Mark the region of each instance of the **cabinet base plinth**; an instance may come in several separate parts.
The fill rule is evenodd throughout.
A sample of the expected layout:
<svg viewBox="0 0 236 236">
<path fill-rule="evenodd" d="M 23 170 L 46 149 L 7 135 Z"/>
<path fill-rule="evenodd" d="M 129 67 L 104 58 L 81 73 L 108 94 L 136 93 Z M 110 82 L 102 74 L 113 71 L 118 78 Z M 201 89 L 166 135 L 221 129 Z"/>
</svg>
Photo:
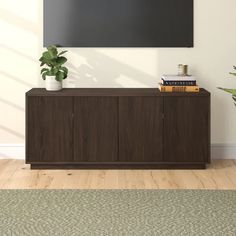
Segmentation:
<svg viewBox="0 0 236 236">
<path fill-rule="evenodd" d="M 154 163 L 118 163 L 114 164 L 110 163 L 83 163 L 79 164 L 75 163 L 77 164 L 31 164 L 31 169 L 35 170 L 40 169 L 206 169 L 206 163 Z"/>
</svg>

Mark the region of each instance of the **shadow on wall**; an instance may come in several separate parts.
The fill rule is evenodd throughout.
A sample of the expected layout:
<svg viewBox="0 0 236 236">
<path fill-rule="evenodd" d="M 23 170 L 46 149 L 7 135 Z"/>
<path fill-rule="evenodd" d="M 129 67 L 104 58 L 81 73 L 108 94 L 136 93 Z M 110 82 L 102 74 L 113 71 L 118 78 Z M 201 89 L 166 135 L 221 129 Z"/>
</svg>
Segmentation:
<svg viewBox="0 0 236 236">
<path fill-rule="evenodd" d="M 158 80 L 159 79 L 146 73 L 122 62 L 107 55 L 95 49 L 91 49 L 87 50 L 81 50 L 76 54 L 85 58 L 86 62 L 77 67 L 71 63 L 67 63 L 69 70 L 69 78 L 65 82 L 65 87 L 153 87 L 157 85 Z"/>
<path fill-rule="evenodd" d="M 22 112 L 25 112 L 25 109 L 22 107 L 12 102 L 0 97 L 0 102 L 1 102 L 7 105 L 12 107 L 13 108 L 18 110 Z"/>
<path fill-rule="evenodd" d="M 24 139 L 24 135 L 9 128 L 4 126 L 0 125 L 0 129 L 9 133 L 12 135 L 13 135 L 21 139 Z"/>
<path fill-rule="evenodd" d="M 0 71 L 0 75 L 4 76 L 9 79 L 12 80 L 18 84 L 20 84 L 28 88 L 29 89 L 36 86 L 34 84 L 27 82 L 23 80 L 22 79 L 10 74 L 9 73 L 4 71 Z M 24 116 L 25 109 L 24 107 L 17 104 L 11 101 L 4 98 L 0 97 L 0 102 L 5 104 L 5 105 L 9 106 L 15 110 L 17 110 L 21 112 Z M 24 140 L 24 138 L 25 136 L 21 133 L 15 131 L 11 129 L 7 126 L 0 125 L 0 130 L 4 131 L 20 139 Z M 9 46 L 0 45 L 0 48 L 3 48 L 13 52 L 21 56 L 33 61 L 33 58 L 31 58 L 26 55 L 8 47 Z M 6 157 L 8 156 L 4 156 L 1 152 L 0 155 L 2 157 Z M 11 96 L 10 98 L 12 99 L 12 94 L 9 95 Z M 15 119 L 13 119 L 13 122 L 15 122 Z M 24 93 L 23 91 L 22 93 Z"/>
<path fill-rule="evenodd" d="M 3 113 L 0 117 L 0 139 L 6 142 L 13 143 L 24 142 L 24 123 L 21 123 L 24 119 L 25 106 L 24 102 L 25 92 L 31 88 L 37 86 L 37 81 L 38 77 L 35 73 L 38 67 L 38 55 L 41 50 L 42 24 L 42 0 L 37 0 L 33 2 L 22 1 L 20 2 L 17 1 L 9 0 L 1 3 L 0 10 L 1 19 L 0 20 L 0 29 L 1 33 L 0 42 L 0 50 L 4 61 L 1 64 L 0 74 L 4 81 L 0 89 L 1 96 L 0 99 L 0 108 L 4 109 L 7 108 L 8 115 Z M 28 68 L 22 72 L 22 68 Z M 10 134 L 9 139 L 7 134 Z"/>
<path fill-rule="evenodd" d="M 29 31 L 37 35 L 39 31 L 40 25 L 32 22 L 19 16 L 14 13 L 7 10 L 2 9 L 0 8 L 1 21 L 2 20 L 3 20 L 13 25 L 19 26 L 21 28 L 27 31 Z M 16 5 L 15 7 L 17 7 Z"/>
<path fill-rule="evenodd" d="M 31 83 L 29 83 L 23 80 L 22 79 L 12 75 L 6 72 L 2 71 L 0 71 L 0 74 L 12 80 L 25 86 L 26 87 L 28 87 L 28 89 L 35 87 L 35 85 Z"/>
</svg>

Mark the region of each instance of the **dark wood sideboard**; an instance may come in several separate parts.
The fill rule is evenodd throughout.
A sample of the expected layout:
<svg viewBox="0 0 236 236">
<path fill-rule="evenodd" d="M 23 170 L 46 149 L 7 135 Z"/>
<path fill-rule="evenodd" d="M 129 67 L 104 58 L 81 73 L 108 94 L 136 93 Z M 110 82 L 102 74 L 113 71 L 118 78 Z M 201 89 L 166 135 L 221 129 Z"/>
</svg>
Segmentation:
<svg viewBox="0 0 236 236">
<path fill-rule="evenodd" d="M 40 88 L 35 88 L 26 93 L 26 163 L 31 164 L 31 169 L 72 168 L 125 168 L 154 169 L 158 168 L 195 169 L 204 169 L 210 161 L 210 93 L 202 88 L 199 93 L 160 93 L 158 89 L 152 88 L 98 88 L 64 89 L 58 92 L 50 92 Z"/>
</svg>

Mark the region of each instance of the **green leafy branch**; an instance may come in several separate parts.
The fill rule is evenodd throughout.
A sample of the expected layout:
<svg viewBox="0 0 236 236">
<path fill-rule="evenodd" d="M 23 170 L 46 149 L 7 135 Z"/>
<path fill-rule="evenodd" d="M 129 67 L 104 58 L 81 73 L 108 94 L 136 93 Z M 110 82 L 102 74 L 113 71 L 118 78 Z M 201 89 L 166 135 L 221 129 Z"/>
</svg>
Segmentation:
<svg viewBox="0 0 236 236">
<path fill-rule="evenodd" d="M 219 87 L 217 88 L 220 89 L 231 94 L 232 94 L 232 98 L 234 102 L 235 107 L 236 105 L 236 89 L 230 89 Z M 230 72 L 231 75 L 236 76 L 236 73 L 234 72 Z M 233 66 L 234 70 L 236 70 L 236 66 Z"/>
<path fill-rule="evenodd" d="M 55 78 L 57 81 L 61 81 L 67 78 L 68 74 L 68 69 L 64 66 L 62 66 L 66 63 L 67 59 L 63 56 L 61 56 L 67 52 L 68 51 L 63 51 L 59 53 L 58 52 L 57 47 L 54 45 L 47 47 L 47 51 L 44 52 L 39 60 L 41 62 L 40 66 L 42 67 L 45 66 L 41 71 L 42 78 L 45 80 L 46 78 L 46 76 L 55 76 Z"/>
</svg>

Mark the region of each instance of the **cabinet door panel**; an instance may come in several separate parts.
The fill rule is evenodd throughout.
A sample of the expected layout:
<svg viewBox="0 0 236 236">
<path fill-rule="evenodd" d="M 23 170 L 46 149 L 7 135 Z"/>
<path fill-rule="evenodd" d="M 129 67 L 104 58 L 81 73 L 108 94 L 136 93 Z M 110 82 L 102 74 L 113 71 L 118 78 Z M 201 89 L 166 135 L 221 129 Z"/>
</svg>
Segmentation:
<svg viewBox="0 0 236 236">
<path fill-rule="evenodd" d="M 118 146 L 118 98 L 114 97 L 75 97 L 74 119 L 75 123 L 74 136 L 74 154 L 76 162 L 111 162 L 117 160 Z"/>
<path fill-rule="evenodd" d="M 69 97 L 43 97 L 40 96 L 36 97 L 28 97 L 27 100 L 27 161 L 30 162 L 46 162 L 44 163 L 51 162 L 55 163 L 62 162 L 69 162 L 73 161 L 73 122 L 72 118 L 73 106 L 73 98 Z"/>
<path fill-rule="evenodd" d="M 162 161 L 163 157 L 163 138 L 162 140 L 163 132 L 163 98 L 159 97 L 121 97 L 119 100 L 119 162 L 158 162 Z"/>
<path fill-rule="evenodd" d="M 209 97 L 165 97 L 164 102 L 164 111 L 165 115 L 164 122 L 164 160 L 168 162 L 204 162 L 208 161 L 209 155 L 210 123 L 209 119 L 210 113 L 210 101 Z"/>
</svg>

